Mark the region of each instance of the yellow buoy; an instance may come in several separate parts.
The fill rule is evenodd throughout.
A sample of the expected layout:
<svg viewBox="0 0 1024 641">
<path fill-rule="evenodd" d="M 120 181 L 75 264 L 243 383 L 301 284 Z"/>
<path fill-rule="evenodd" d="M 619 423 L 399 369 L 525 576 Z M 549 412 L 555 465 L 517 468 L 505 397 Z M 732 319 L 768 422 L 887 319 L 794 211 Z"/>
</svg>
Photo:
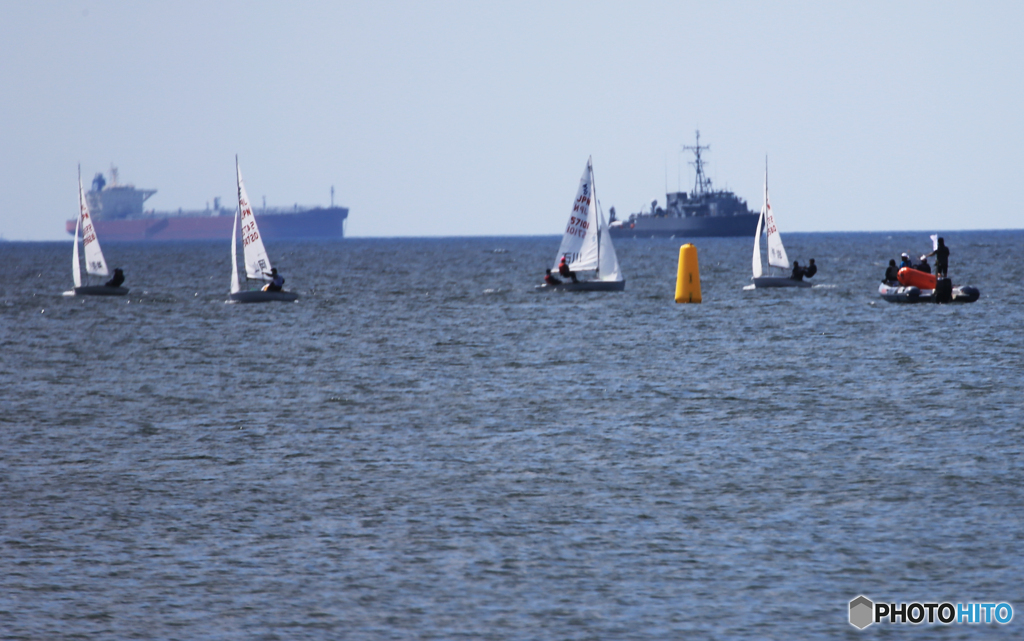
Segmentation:
<svg viewBox="0 0 1024 641">
<path fill-rule="evenodd" d="M 697 248 L 692 244 L 688 243 L 680 247 L 675 298 L 675 303 L 702 303 Z"/>
</svg>

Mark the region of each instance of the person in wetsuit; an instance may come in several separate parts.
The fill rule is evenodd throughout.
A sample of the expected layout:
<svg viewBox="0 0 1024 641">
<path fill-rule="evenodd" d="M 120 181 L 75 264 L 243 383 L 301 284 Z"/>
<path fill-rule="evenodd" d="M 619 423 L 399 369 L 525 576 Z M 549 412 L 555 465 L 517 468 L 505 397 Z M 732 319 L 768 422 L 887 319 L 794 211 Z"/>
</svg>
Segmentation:
<svg viewBox="0 0 1024 641">
<path fill-rule="evenodd" d="M 815 259 L 811 258 L 809 261 L 809 265 L 804 270 L 804 277 L 809 278 L 814 276 L 817 271 L 817 267 L 815 263 Z"/>
<path fill-rule="evenodd" d="M 890 259 L 889 264 L 887 268 L 882 282 L 888 285 L 894 285 L 898 284 L 898 274 L 899 268 L 896 264 L 895 259 Z"/>
<path fill-rule="evenodd" d="M 562 281 L 553 275 L 551 269 L 547 269 L 544 279 L 546 285 L 553 286 L 562 284 Z"/>
<path fill-rule="evenodd" d="M 271 282 L 264 287 L 264 291 L 278 292 L 282 291 L 285 279 L 278 272 L 277 268 L 272 268 L 270 274 L 268 274 L 271 278 Z"/>
<path fill-rule="evenodd" d="M 806 273 L 804 268 L 800 267 L 798 261 L 794 261 L 793 266 L 791 277 L 794 280 L 802 281 L 805 274 Z"/>
<path fill-rule="evenodd" d="M 945 246 L 943 237 L 939 237 L 937 240 L 937 248 L 933 251 L 925 256 L 935 256 L 936 258 L 935 271 L 936 275 L 942 278 L 947 278 L 949 249 Z"/>
<path fill-rule="evenodd" d="M 567 264 L 565 256 L 562 256 L 561 260 L 558 267 L 559 273 L 562 277 L 566 278 L 570 278 L 574 283 L 578 282 L 575 272 L 570 269 Z"/>
<path fill-rule="evenodd" d="M 120 287 L 125 279 L 122 269 L 116 267 L 112 278 L 105 283 L 105 286 L 110 287 Z"/>
</svg>

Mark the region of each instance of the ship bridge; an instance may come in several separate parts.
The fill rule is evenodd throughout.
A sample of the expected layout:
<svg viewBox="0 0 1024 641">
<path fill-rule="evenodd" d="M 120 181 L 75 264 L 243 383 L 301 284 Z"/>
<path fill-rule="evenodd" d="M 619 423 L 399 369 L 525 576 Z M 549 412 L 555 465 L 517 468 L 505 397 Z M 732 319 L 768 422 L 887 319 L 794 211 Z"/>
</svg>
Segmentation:
<svg viewBox="0 0 1024 641">
<path fill-rule="evenodd" d="M 102 174 L 97 174 L 93 181 L 93 188 L 86 195 L 87 202 L 91 213 L 97 220 L 105 220 L 122 219 L 142 215 L 144 202 L 156 193 L 156 189 L 137 189 L 132 185 L 118 185 L 116 169 L 112 167 L 112 184 L 107 186 Z"/>
</svg>

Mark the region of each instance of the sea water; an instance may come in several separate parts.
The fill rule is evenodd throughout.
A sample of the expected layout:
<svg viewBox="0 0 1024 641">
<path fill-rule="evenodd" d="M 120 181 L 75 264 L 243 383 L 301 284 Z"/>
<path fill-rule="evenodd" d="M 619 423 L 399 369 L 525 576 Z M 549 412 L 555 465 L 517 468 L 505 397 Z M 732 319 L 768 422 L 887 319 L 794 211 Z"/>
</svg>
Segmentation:
<svg viewBox="0 0 1024 641">
<path fill-rule="evenodd" d="M 849 601 L 860 594 L 885 602 L 1010 602 L 1018 614 L 1008 626 L 940 626 L 918 632 L 943 638 L 1019 635 L 1024 621 L 1024 539 L 1022 231 L 946 233 L 953 284 L 978 286 L 982 299 L 968 305 L 890 304 L 876 294 L 889 258 L 930 251 L 927 233 L 787 234 L 789 258 L 820 265 L 811 289 L 744 291 L 750 277 L 751 239 L 697 239 L 704 303 L 673 303 L 679 239 L 621 239 L 615 244 L 627 283 L 621 294 L 535 291 L 557 250 L 558 238 L 351 239 L 335 243 L 271 243 L 268 252 L 301 300 L 297 304 L 225 305 L 230 275 L 229 243 L 103 244 L 109 265 L 125 268 L 126 298 L 63 297 L 71 285 L 71 243 L 0 243 L 5 275 L 0 288 L 0 637 L 7 639 L 473 639 L 828 638 L 861 634 L 847 622 Z"/>
</svg>

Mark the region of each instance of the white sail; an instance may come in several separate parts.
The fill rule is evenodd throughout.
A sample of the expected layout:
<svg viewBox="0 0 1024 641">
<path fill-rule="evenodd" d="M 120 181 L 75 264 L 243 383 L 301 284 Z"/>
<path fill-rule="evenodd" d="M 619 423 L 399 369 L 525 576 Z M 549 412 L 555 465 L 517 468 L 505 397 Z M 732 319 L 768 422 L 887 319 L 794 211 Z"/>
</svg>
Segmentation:
<svg viewBox="0 0 1024 641">
<path fill-rule="evenodd" d="M 79 237 L 79 231 L 81 220 L 81 214 L 76 220 L 76 224 L 73 249 L 73 280 L 75 288 L 81 287 L 82 283 L 81 278 L 81 271 L 78 245 Z"/>
<path fill-rule="evenodd" d="M 564 256 L 569 267 L 572 271 L 584 271 L 598 269 L 599 250 L 598 246 L 599 236 L 596 201 L 593 195 L 593 177 L 591 160 L 589 158 L 577 192 L 572 211 L 555 261 L 554 270 Z"/>
<path fill-rule="evenodd" d="M 79 170 L 80 219 L 82 226 L 82 235 L 87 274 L 107 277 L 109 273 L 93 225 L 84 193 Z"/>
<path fill-rule="evenodd" d="M 783 245 L 769 200 L 767 185 L 767 170 L 766 168 L 764 198 L 764 209 L 765 229 L 767 236 L 768 264 L 771 266 L 787 269 L 791 267 Z"/>
<path fill-rule="evenodd" d="M 232 271 L 230 287 L 230 293 L 236 293 L 240 291 L 240 287 L 237 264 L 237 248 L 238 226 L 238 216 L 239 208 L 236 208 L 236 212 L 234 218 L 232 228 L 231 257 L 232 267 Z"/>
<path fill-rule="evenodd" d="M 612 281 L 619 281 L 623 280 L 620 270 L 616 253 L 611 238 L 608 226 L 605 221 L 603 212 L 599 212 L 600 220 L 600 253 L 598 270 L 601 280 Z"/>
<path fill-rule="evenodd" d="M 760 278 L 763 274 L 760 244 L 760 238 L 762 231 L 762 224 L 764 220 L 767 203 L 767 187 L 765 184 L 765 197 L 764 201 L 757 224 L 755 235 L 752 262 L 752 272 L 754 278 Z"/>
<path fill-rule="evenodd" d="M 244 185 L 236 156 L 236 166 L 240 220 L 243 242 L 246 277 L 252 280 L 268 280 L 271 269 L 271 265 L 258 229 Z"/>
</svg>

